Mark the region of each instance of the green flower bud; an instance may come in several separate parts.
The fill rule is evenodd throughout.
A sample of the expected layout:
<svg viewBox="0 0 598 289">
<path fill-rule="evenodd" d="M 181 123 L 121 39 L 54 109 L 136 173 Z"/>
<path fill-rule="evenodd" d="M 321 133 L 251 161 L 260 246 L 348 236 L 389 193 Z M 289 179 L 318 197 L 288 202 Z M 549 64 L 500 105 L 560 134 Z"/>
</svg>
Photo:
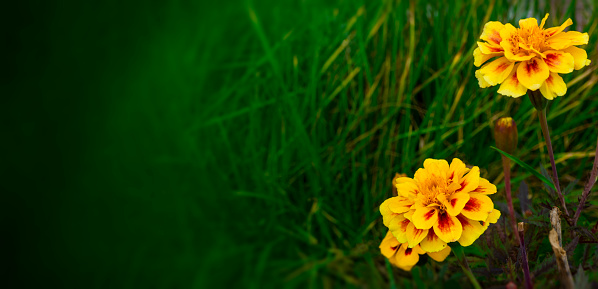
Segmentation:
<svg viewBox="0 0 598 289">
<path fill-rule="evenodd" d="M 518 136 L 516 124 L 514 120 L 510 117 L 504 117 L 499 119 L 496 123 L 494 127 L 494 133 L 496 142 L 496 146 L 500 149 L 512 155 L 517 147 Z"/>
</svg>

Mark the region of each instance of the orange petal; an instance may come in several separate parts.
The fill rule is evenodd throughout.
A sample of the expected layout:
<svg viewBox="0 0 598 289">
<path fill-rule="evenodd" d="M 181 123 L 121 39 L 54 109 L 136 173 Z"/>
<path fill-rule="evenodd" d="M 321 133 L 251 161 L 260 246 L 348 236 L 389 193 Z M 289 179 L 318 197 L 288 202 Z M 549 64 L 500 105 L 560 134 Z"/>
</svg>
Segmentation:
<svg viewBox="0 0 598 289">
<path fill-rule="evenodd" d="M 488 196 L 481 194 L 470 194 L 470 198 L 461 213 L 466 217 L 473 220 L 482 221 L 486 220 L 488 216 L 493 210 L 494 206 L 491 200 Z"/>
<path fill-rule="evenodd" d="M 517 69 L 519 65 L 518 63 L 512 70 L 508 77 L 503 81 L 497 92 L 504 95 L 516 98 L 525 95 L 528 89 L 520 83 L 517 77 Z"/>
<path fill-rule="evenodd" d="M 546 37 L 549 37 L 557 34 L 561 32 L 567 27 L 573 24 L 571 18 L 568 18 L 561 26 L 549 28 L 545 30 L 545 33 Z"/>
<path fill-rule="evenodd" d="M 416 265 L 419 260 L 419 255 L 414 248 L 408 248 L 407 243 L 400 246 L 399 250 L 395 256 L 395 265 L 401 269 L 407 271 L 411 271 L 412 267 Z"/>
<path fill-rule="evenodd" d="M 457 193 L 462 192 L 464 193 L 468 193 L 474 190 L 478 187 L 479 183 L 480 176 L 479 167 L 475 166 L 474 166 L 463 178 L 459 180 L 459 183 L 461 187 L 454 192 Z"/>
<path fill-rule="evenodd" d="M 465 192 L 460 192 L 458 193 L 454 193 L 448 196 L 442 195 L 437 196 L 437 199 L 446 207 L 446 211 L 449 215 L 454 216 L 458 216 L 461 211 L 470 198 L 469 193 Z"/>
<path fill-rule="evenodd" d="M 529 61 L 521 62 L 517 70 L 517 76 L 521 84 L 527 88 L 531 90 L 536 90 L 540 88 L 542 84 L 549 76 L 549 69 L 545 62 L 541 58 L 535 57 L 537 58 L 530 59 Z"/>
<path fill-rule="evenodd" d="M 558 96 L 562 96 L 567 92 L 567 87 L 561 76 L 556 73 L 550 73 L 550 75 L 548 78 L 540 88 L 540 91 L 545 98 L 550 100 L 555 98 Z"/>
<path fill-rule="evenodd" d="M 436 235 L 443 241 L 447 243 L 457 241 L 461 237 L 462 231 L 462 225 L 456 217 L 452 216 L 445 212 L 440 214 L 439 215 L 438 223 L 434 224 L 433 228 Z"/>
<path fill-rule="evenodd" d="M 500 31 L 504 29 L 504 25 L 500 22 L 496 21 L 490 21 L 484 25 L 483 31 L 481 36 L 479 37 L 483 40 L 487 41 L 487 42 L 495 45 L 499 45 L 502 40 L 501 36 L 500 35 Z"/>
<path fill-rule="evenodd" d="M 545 45 L 555 50 L 561 50 L 571 46 L 578 45 L 583 45 L 588 43 L 589 37 L 587 33 L 582 33 L 575 31 L 570 31 L 566 32 L 559 33 L 549 38 L 545 41 Z"/>
<path fill-rule="evenodd" d="M 442 250 L 446 248 L 447 247 L 447 243 L 443 241 L 435 234 L 434 230 L 429 230 L 428 235 L 419 244 L 421 248 L 422 249 L 427 252 L 437 252 Z"/>
<path fill-rule="evenodd" d="M 385 237 L 382 241 L 379 247 L 381 251 L 382 256 L 383 255 L 387 258 L 391 258 L 396 254 L 398 247 L 399 249 L 400 244 L 390 231 L 388 231 Z"/>
<path fill-rule="evenodd" d="M 416 229 L 430 229 L 433 225 L 433 224 L 437 222 L 438 218 L 438 213 L 436 208 L 433 208 L 420 206 L 416 208 L 416 209 L 412 217 L 413 223 Z"/>
<path fill-rule="evenodd" d="M 480 178 L 479 183 L 477 188 L 471 192 L 469 193 L 472 194 L 482 194 L 486 195 L 493 194 L 497 192 L 497 189 L 495 185 L 491 183 L 487 180 L 483 178 Z"/>
<path fill-rule="evenodd" d="M 447 246 L 447 247 L 440 251 L 436 252 L 428 252 L 427 254 L 434 260 L 438 262 L 441 262 L 445 260 L 451 252 L 451 248 Z"/>
<path fill-rule="evenodd" d="M 545 56 L 544 60 L 551 72 L 560 73 L 569 73 L 573 71 L 574 67 L 574 59 L 572 55 L 566 52 L 553 50 L 549 50 L 544 52 Z"/>
<path fill-rule="evenodd" d="M 417 229 L 411 221 L 407 227 L 406 236 L 407 234 L 407 241 L 409 245 L 410 248 L 412 248 L 419 244 L 427 235 L 428 233 L 428 229 Z"/>
<path fill-rule="evenodd" d="M 463 228 L 463 232 L 461 236 L 458 241 L 462 246 L 467 246 L 472 245 L 474 241 L 478 239 L 481 234 L 485 231 L 485 228 L 481 225 L 479 221 L 472 220 L 462 215 L 456 216 L 461 223 Z"/>
<path fill-rule="evenodd" d="M 389 224 L 388 228 L 398 241 L 398 242 L 403 243 L 407 242 L 407 228 L 411 222 L 410 220 L 404 217 L 404 215 L 396 215 L 389 223 Z"/>
<path fill-rule="evenodd" d="M 578 70 L 589 64 L 588 62 L 587 64 L 587 52 L 583 49 L 573 46 L 571 46 L 567 48 L 563 50 L 563 51 L 568 53 L 572 55 L 574 59 L 574 70 Z"/>
<path fill-rule="evenodd" d="M 479 70 L 481 75 L 483 75 L 485 81 L 491 85 L 495 85 L 503 82 L 507 77 L 510 73 L 514 66 L 514 62 L 512 62 L 505 57 L 501 57 L 485 65 Z"/>
<path fill-rule="evenodd" d="M 477 67 L 481 66 L 484 63 L 488 60 L 494 57 L 503 55 L 503 53 L 492 53 L 488 54 L 482 53 L 479 47 L 475 49 L 473 53 L 474 59 L 474 65 Z"/>
</svg>

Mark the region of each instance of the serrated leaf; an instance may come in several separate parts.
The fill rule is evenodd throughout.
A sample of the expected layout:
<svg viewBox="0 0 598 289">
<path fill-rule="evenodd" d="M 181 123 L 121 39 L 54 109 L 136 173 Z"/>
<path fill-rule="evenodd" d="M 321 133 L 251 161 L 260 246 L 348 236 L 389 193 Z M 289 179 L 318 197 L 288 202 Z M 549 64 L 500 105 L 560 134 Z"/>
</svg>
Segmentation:
<svg viewBox="0 0 598 289">
<path fill-rule="evenodd" d="M 496 150 L 500 153 L 506 157 L 510 159 L 537 177 L 552 188 L 554 190 L 556 189 L 552 182 L 549 178 L 547 178 L 535 170 L 534 168 L 515 157 L 495 147 L 491 146 L 491 148 Z"/>
<path fill-rule="evenodd" d="M 562 192 L 564 196 L 565 196 L 571 193 L 576 184 L 579 182 L 579 179 L 575 179 L 577 180 L 572 181 Z"/>
<path fill-rule="evenodd" d="M 549 193 L 552 197 L 556 197 L 556 193 L 555 189 L 557 189 L 553 186 L 549 186 L 545 183 L 543 184 L 545 188 Z M 541 173 L 546 179 L 551 180 L 551 176 L 550 176 L 545 168 L 541 163 L 540 165 Z"/>
</svg>

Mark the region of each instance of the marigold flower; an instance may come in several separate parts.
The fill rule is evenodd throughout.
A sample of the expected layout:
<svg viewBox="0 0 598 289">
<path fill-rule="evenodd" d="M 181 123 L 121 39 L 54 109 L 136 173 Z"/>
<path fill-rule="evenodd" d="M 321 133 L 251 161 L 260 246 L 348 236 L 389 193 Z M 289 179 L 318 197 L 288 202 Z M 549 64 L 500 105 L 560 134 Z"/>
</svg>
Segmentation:
<svg viewBox="0 0 598 289">
<path fill-rule="evenodd" d="M 496 193 L 496 187 L 487 180 L 480 177 L 479 167 L 468 169 L 462 161 L 455 158 L 450 165 L 444 160 L 427 159 L 424 163 L 424 167 L 417 170 L 413 179 L 407 177 L 397 178 L 394 182 L 399 195 L 385 200 L 380 207 L 384 225 L 388 227 L 399 243 L 407 243 L 407 248 L 414 248 L 418 246 L 426 252 L 438 252 L 446 248 L 448 243 L 457 241 L 463 246 L 469 246 L 487 229 L 490 223 L 496 223 L 501 213 L 494 208 L 494 204 L 488 195 Z"/>
<path fill-rule="evenodd" d="M 434 260 L 440 262 L 444 261 L 451 252 L 451 248 L 447 247 L 439 252 L 426 252 L 421 249 L 419 245 L 412 248 L 409 248 L 406 243 L 400 243 L 389 230 L 379 247 L 382 254 L 387 258 L 391 264 L 405 271 L 409 271 L 416 265 L 419 260 L 419 256 L 426 253 Z"/>
<path fill-rule="evenodd" d="M 491 21 L 485 24 L 478 47 L 473 52 L 474 64 L 478 67 L 493 58 L 497 58 L 481 67 L 475 74 L 482 88 L 501 84 L 498 90 L 500 94 L 513 97 L 519 97 L 525 94 L 528 89 L 534 91 L 539 90 L 546 99 L 553 99 L 566 93 L 567 88 L 565 83 L 559 74 L 565 74 L 582 68 L 590 64 L 585 50 L 575 46 L 587 44 L 589 39 L 588 34 L 575 31 L 564 32 L 564 29 L 573 24 L 572 19 L 567 19 L 561 26 L 543 29 L 549 13 L 542 20 L 539 27 L 536 18 L 530 18 L 519 20 L 519 29 L 508 23 L 504 24 L 496 21 Z"/>
</svg>

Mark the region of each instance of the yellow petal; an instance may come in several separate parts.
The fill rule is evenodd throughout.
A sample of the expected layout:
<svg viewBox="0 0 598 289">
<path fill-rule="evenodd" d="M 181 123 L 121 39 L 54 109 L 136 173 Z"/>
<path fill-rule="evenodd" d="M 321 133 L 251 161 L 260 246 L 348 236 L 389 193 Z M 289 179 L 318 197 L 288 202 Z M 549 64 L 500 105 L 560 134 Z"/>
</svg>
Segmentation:
<svg viewBox="0 0 598 289">
<path fill-rule="evenodd" d="M 409 198 L 414 198 L 417 192 L 417 186 L 416 182 L 412 179 L 407 177 L 400 177 L 394 179 L 398 195 L 401 196 Z"/>
<path fill-rule="evenodd" d="M 381 251 L 381 254 L 390 259 L 391 258 L 395 255 L 400 244 L 390 231 L 388 231 L 385 237 L 382 241 L 379 247 Z"/>
<path fill-rule="evenodd" d="M 389 199 L 390 201 L 388 204 L 388 208 L 389 208 L 391 212 L 399 214 L 409 211 L 414 202 L 410 199 L 405 197 L 400 196 L 398 197 L 394 197 Z"/>
<path fill-rule="evenodd" d="M 549 28 L 545 30 L 545 33 L 546 37 L 549 37 L 561 32 L 567 27 L 573 24 L 572 20 L 569 17 L 561 26 Z"/>
<path fill-rule="evenodd" d="M 448 178 L 453 180 L 454 182 L 458 182 L 463 176 L 463 175 L 469 171 L 469 170 L 466 166 L 460 159 L 456 158 L 454 158 L 451 163 L 449 169 L 449 174 Z"/>
<path fill-rule="evenodd" d="M 396 266 L 403 270 L 407 271 L 411 271 L 412 267 L 416 265 L 419 260 L 419 254 L 412 248 L 408 248 L 406 245 L 408 244 L 405 244 L 401 245 L 399 250 L 395 256 L 396 263 L 395 261 Z"/>
<path fill-rule="evenodd" d="M 479 181 L 478 187 L 470 193 L 473 194 L 482 194 L 486 195 L 493 194 L 497 192 L 497 189 L 495 185 L 491 183 L 487 180 L 483 178 L 480 178 Z"/>
<path fill-rule="evenodd" d="M 433 208 L 420 206 L 416 208 L 416 209 L 412 217 L 413 223 L 416 229 L 430 229 L 433 225 L 433 224 L 437 222 L 438 218 L 438 213 L 436 208 Z"/>
<path fill-rule="evenodd" d="M 419 244 L 421 248 L 422 249 L 427 252 L 437 252 L 442 250 L 446 248 L 447 247 L 447 243 L 443 241 L 435 234 L 434 230 L 429 230 L 428 235 Z"/>
<path fill-rule="evenodd" d="M 549 77 L 540 88 L 540 91 L 544 97 L 550 100 L 558 96 L 562 96 L 566 93 L 567 89 L 566 85 L 561 76 L 556 73 L 550 73 Z"/>
<path fill-rule="evenodd" d="M 412 248 L 419 244 L 427 235 L 428 233 L 428 229 L 418 229 L 414 226 L 413 222 L 410 222 L 406 229 L 407 241 L 408 243 L 410 248 Z"/>
<path fill-rule="evenodd" d="M 501 57 L 483 66 L 479 71 L 483 76 L 485 81 L 491 85 L 499 84 L 505 80 L 510 73 L 514 66 L 514 62 L 509 61 L 506 57 Z"/>
<path fill-rule="evenodd" d="M 392 200 L 390 200 L 394 198 L 390 198 L 386 200 L 381 204 L 379 209 L 381 214 L 383 218 L 383 224 L 388 227 L 390 222 L 397 214 L 392 212 L 389 207 L 389 203 L 393 201 Z"/>
<path fill-rule="evenodd" d="M 446 160 L 426 159 L 424 162 L 424 167 L 430 174 L 440 176 L 444 178 L 446 178 L 446 173 L 447 173 L 449 169 L 449 165 L 447 161 Z"/>
<path fill-rule="evenodd" d="M 414 180 L 418 183 L 421 184 L 426 182 L 430 177 L 431 176 L 429 172 L 424 168 L 420 168 L 415 172 L 414 176 Z"/>
<path fill-rule="evenodd" d="M 538 24 L 537 19 L 533 18 L 525 18 L 527 19 L 523 19 L 519 20 L 519 27 L 522 29 L 533 29 L 534 27 L 538 27 Z"/>
<path fill-rule="evenodd" d="M 447 212 L 439 214 L 438 223 L 434 224 L 433 229 L 436 235 L 443 241 L 447 243 L 457 241 L 461 237 L 462 231 L 462 225 L 456 217 L 452 216 L 450 216 Z"/>
<path fill-rule="evenodd" d="M 479 37 L 483 40 L 487 41 L 487 42 L 492 44 L 499 45 L 502 40 L 500 33 L 504 28 L 504 26 L 501 22 L 495 21 L 491 21 L 487 23 L 486 23 L 483 29 L 482 35 Z"/>
<path fill-rule="evenodd" d="M 543 18 L 539 27 L 540 28 L 542 29 L 544 26 L 547 19 L 549 15 L 549 13 L 546 13 L 544 18 Z"/>
<path fill-rule="evenodd" d="M 470 198 L 464 208 L 461 212 L 461 214 L 468 218 L 473 220 L 482 221 L 486 220 L 488 216 L 493 210 L 494 206 L 491 200 L 488 196 L 481 194 L 470 194 Z"/>
<path fill-rule="evenodd" d="M 454 193 L 448 196 L 442 195 L 437 196 L 437 199 L 446 207 L 446 211 L 449 215 L 454 216 L 458 216 L 461 211 L 465 205 L 468 201 L 470 197 L 469 193 L 465 192 L 460 192 L 458 193 Z"/>
<path fill-rule="evenodd" d="M 586 66 L 587 54 L 587 52 L 583 49 L 573 46 L 571 46 L 567 48 L 563 50 L 563 51 L 568 53 L 572 55 L 574 59 L 574 70 L 578 70 Z"/>
<path fill-rule="evenodd" d="M 457 217 L 462 225 L 463 229 L 463 233 L 458 241 L 462 246 L 467 246 L 472 245 L 474 241 L 478 239 L 481 234 L 485 231 L 485 228 L 481 225 L 479 221 L 472 220 L 462 215 L 457 216 Z"/>
<path fill-rule="evenodd" d="M 477 42 L 478 46 L 478 47 L 482 53 L 487 54 L 493 54 L 495 53 L 501 55 L 504 53 L 504 49 L 498 44 L 494 44 L 483 42 Z"/>
<path fill-rule="evenodd" d="M 488 54 L 482 53 L 479 47 L 475 49 L 473 53 L 474 59 L 474 65 L 477 67 L 481 66 L 484 63 L 488 60 L 494 57 L 503 55 L 503 53 L 492 53 Z"/>
<path fill-rule="evenodd" d="M 569 73 L 573 71 L 574 67 L 574 57 L 570 54 L 566 52 L 553 50 L 549 50 L 544 52 L 545 56 L 544 60 L 551 72 L 560 73 Z"/>
<path fill-rule="evenodd" d="M 589 37 L 587 33 L 582 33 L 575 31 L 570 31 L 566 32 L 559 33 L 547 39 L 545 43 L 547 46 L 555 50 L 561 50 L 574 45 L 583 45 L 588 43 Z"/>
<path fill-rule="evenodd" d="M 451 252 L 451 248 L 447 246 L 447 247 L 440 251 L 436 252 L 428 252 L 427 254 L 434 260 L 438 262 L 443 262 L 448 256 Z"/>
<path fill-rule="evenodd" d="M 475 73 L 475 75 L 478 80 L 478 81 L 480 88 L 484 88 L 492 86 L 487 82 L 485 81 L 483 76 L 480 72 L 480 70 L 476 70 Z"/>
<path fill-rule="evenodd" d="M 517 69 L 519 65 L 518 63 L 512 70 L 508 77 L 503 81 L 497 92 L 500 94 L 516 98 L 525 95 L 528 89 L 520 83 L 517 77 Z"/>
<path fill-rule="evenodd" d="M 407 236 L 406 234 L 408 225 L 412 222 L 403 215 L 397 215 L 393 217 L 389 223 L 388 227 L 391 232 L 400 243 L 404 243 L 407 242 Z"/>
<path fill-rule="evenodd" d="M 541 58 L 535 57 L 537 58 L 530 59 L 529 61 L 521 62 L 517 70 L 517 76 L 521 84 L 527 88 L 531 90 L 537 90 L 549 76 L 549 69 L 545 62 Z"/>
<path fill-rule="evenodd" d="M 501 215 L 500 211 L 494 209 L 488 216 L 486 220 L 484 221 L 483 225 L 484 229 L 487 229 L 490 223 L 496 223 L 500 217 Z"/>
<path fill-rule="evenodd" d="M 478 187 L 479 183 L 480 176 L 479 167 L 475 166 L 464 176 L 464 177 L 459 180 L 460 188 L 455 191 L 455 193 L 459 193 L 460 192 L 464 193 L 468 193 L 474 190 Z"/>
</svg>

